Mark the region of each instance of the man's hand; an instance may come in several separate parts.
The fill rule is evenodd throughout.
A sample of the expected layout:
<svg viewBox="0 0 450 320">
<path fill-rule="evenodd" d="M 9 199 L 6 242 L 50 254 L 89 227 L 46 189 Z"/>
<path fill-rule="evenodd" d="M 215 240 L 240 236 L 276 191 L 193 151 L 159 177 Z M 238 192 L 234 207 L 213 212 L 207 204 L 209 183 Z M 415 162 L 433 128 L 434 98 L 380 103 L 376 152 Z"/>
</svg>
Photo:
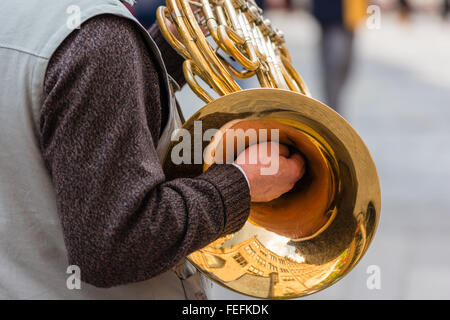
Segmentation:
<svg viewBox="0 0 450 320">
<path fill-rule="evenodd" d="M 290 155 L 289 149 L 285 146 L 272 142 L 267 142 L 250 146 L 238 156 L 234 163 L 240 166 L 245 173 L 249 181 L 251 198 L 251 202 L 269 202 L 279 197 L 292 189 L 297 181 L 304 175 L 305 169 L 305 162 L 303 157 L 297 153 Z M 262 174 L 263 170 L 272 167 L 278 168 L 270 174 L 266 175 Z M 280 152 L 271 152 L 275 150 Z"/>
</svg>

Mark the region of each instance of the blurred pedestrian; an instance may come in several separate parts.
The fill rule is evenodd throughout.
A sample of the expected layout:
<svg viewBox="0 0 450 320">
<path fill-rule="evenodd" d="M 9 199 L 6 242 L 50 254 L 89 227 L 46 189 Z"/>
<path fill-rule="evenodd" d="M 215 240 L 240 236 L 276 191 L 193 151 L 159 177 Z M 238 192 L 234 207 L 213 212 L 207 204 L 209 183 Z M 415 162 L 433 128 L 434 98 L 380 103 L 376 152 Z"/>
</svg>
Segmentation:
<svg viewBox="0 0 450 320">
<path fill-rule="evenodd" d="M 340 100 L 341 96 L 341 92 L 347 80 L 350 71 L 353 54 L 353 47 L 355 30 L 365 17 L 368 4 L 366 0 L 313 0 L 312 12 L 320 25 L 321 33 L 320 49 L 324 91 L 326 103 L 337 111 L 341 111 Z"/>
<path fill-rule="evenodd" d="M 398 2 L 398 6 L 400 19 L 404 22 L 409 22 L 413 11 L 412 7 L 408 0 L 399 0 Z"/>
<path fill-rule="evenodd" d="M 444 19 L 448 19 L 450 16 L 450 0 L 443 0 L 442 11 L 442 16 Z"/>
<path fill-rule="evenodd" d="M 133 13 L 135 16 L 144 27 L 149 28 L 156 20 L 156 12 L 158 7 L 165 5 L 165 0 L 141 0 L 136 2 L 136 4 L 133 9 Z"/>
</svg>

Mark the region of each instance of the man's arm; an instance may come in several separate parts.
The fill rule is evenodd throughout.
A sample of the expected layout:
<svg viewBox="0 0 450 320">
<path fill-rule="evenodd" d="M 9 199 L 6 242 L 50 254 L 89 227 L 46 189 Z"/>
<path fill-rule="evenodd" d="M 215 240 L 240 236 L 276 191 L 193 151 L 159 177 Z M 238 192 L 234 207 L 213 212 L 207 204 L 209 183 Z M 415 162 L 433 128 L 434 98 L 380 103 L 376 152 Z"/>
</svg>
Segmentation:
<svg viewBox="0 0 450 320">
<path fill-rule="evenodd" d="M 243 226 L 249 214 L 250 198 L 248 185 L 242 173 L 232 165 L 213 166 L 208 172 L 195 179 L 166 180 L 155 150 L 166 109 L 160 89 L 160 79 L 142 38 L 132 22 L 114 16 L 100 16 L 90 20 L 68 38 L 52 57 L 45 80 L 45 101 L 41 111 L 40 133 L 42 153 L 52 176 L 70 264 L 79 265 L 83 280 L 96 286 L 107 287 L 149 279 L 169 269 L 188 254 L 201 248 L 223 235 L 237 231 Z"/>
</svg>

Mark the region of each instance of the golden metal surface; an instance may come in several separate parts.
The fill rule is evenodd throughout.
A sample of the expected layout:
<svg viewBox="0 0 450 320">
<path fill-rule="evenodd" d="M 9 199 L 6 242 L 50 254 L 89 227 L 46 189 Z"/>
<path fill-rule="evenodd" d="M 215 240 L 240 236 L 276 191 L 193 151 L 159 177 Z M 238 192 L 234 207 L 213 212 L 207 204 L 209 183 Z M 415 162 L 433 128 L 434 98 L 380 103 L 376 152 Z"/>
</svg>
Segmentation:
<svg viewBox="0 0 450 320">
<path fill-rule="evenodd" d="M 331 200 L 324 212 L 331 212 L 334 218 L 324 229 L 309 238 L 296 241 L 247 222 L 243 229 L 234 234 L 218 240 L 205 248 L 190 255 L 189 260 L 202 272 L 216 282 L 234 291 L 258 298 L 283 299 L 305 296 L 321 290 L 333 284 L 349 272 L 358 262 L 369 246 L 375 233 L 380 213 L 380 188 L 376 168 L 368 150 L 359 136 L 345 120 L 331 109 L 318 101 L 298 93 L 284 90 L 263 88 L 240 91 L 217 99 L 195 113 L 182 127 L 194 134 L 194 121 L 202 121 L 203 130 L 210 128 L 219 128 L 224 124 L 234 120 L 258 120 L 265 119 L 286 124 L 309 136 L 326 155 L 328 163 L 333 163 L 333 172 L 336 178 L 336 187 Z M 203 164 L 191 165 L 173 165 L 168 158 L 165 164 L 165 171 L 170 173 L 168 177 L 195 177 L 203 172 Z M 282 218 L 284 209 L 274 212 L 275 218 Z M 288 194 L 275 201 L 283 201 L 291 195 Z M 257 205 L 252 204 L 252 211 L 258 210 Z M 290 221 L 294 224 L 302 224 L 302 221 Z"/>
<path fill-rule="evenodd" d="M 268 20 L 264 18 L 254 2 L 248 1 L 234 1 L 230 0 L 214 1 L 202 0 L 198 3 L 187 0 L 166 0 L 167 8 L 159 7 L 157 17 L 162 33 L 168 42 L 183 56 L 191 62 L 183 67 L 189 85 L 198 96 L 206 102 L 210 102 L 209 96 L 203 88 L 193 78 L 194 74 L 205 80 L 220 96 L 242 90 L 234 79 L 244 79 L 256 75 L 262 87 L 288 89 L 310 95 L 306 85 L 291 64 L 290 57 L 285 44 L 282 32 L 273 28 Z M 238 71 L 228 63 L 219 53 L 219 49 L 239 63 L 243 69 Z M 177 39 L 168 26 L 166 19 L 170 20 L 181 39 Z M 207 30 L 217 47 L 213 48 L 211 42 L 206 39 L 202 27 Z M 199 8 L 193 11 L 192 6 Z"/>
<path fill-rule="evenodd" d="M 253 129 L 278 130 L 279 136 L 277 141 L 301 152 L 306 160 L 307 169 L 305 175 L 290 192 L 269 203 L 252 203 L 250 217 L 242 230 L 224 237 L 187 257 L 201 272 L 222 286 L 249 296 L 271 299 L 288 299 L 308 295 L 328 287 L 346 275 L 358 262 L 369 247 L 377 227 L 380 211 L 380 186 L 375 166 L 369 152 L 361 139 L 349 124 L 333 110 L 311 97 L 308 88 L 292 65 L 282 32 L 272 27 L 269 20 L 263 18 L 261 10 L 250 0 L 203 0 L 196 2 L 185 0 L 167 0 L 167 8 L 158 9 L 158 22 L 167 41 L 186 58 L 183 68 L 187 82 L 193 91 L 208 104 L 192 116 L 183 126 L 194 137 L 196 120 L 202 123 L 202 134 L 209 129 L 220 129 L 212 141 L 203 141 L 201 150 L 206 150 L 203 162 L 195 164 L 173 164 L 170 155 L 177 142 L 172 142 L 164 166 L 167 178 L 196 177 L 211 165 L 210 159 L 234 160 L 224 147 L 232 143 L 234 156 L 247 147 L 248 143 L 237 147 L 234 136 L 230 142 L 224 133 L 229 129 Z M 256 75 L 262 88 L 242 91 L 234 79 L 245 79 Z M 215 101 L 196 81 L 195 76 L 199 77 L 220 95 Z M 219 49 L 241 64 L 242 70 L 235 69 L 221 54 Z M 180 36 L 181 42 L 173 35 L 165 19 L 171 20 Z M 201 30 L 206 28 L 217 47 L 213 48 Z M 191 155 L 198 151 L 195 142 L 191 147 Z M 268 134 L 265 141 L 274 139 Z M 263 141 L 258 133 L 259 143 Z"/>
</svg>

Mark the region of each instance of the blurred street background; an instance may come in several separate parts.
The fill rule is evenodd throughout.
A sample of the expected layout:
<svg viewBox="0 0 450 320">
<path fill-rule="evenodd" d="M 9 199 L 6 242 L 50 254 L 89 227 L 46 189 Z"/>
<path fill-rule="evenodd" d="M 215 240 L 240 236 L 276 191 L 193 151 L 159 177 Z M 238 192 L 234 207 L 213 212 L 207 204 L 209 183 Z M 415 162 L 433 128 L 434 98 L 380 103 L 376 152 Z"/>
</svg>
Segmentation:
<svg viewBox="0 0 450 320">
<path fill-rule="evenodd" d="M 372 153 L 379 172 L 382 190 L 382 207 L 379 228 L 371 247 L 360 263 L 350 274 L 333 286 L 306 299 L 450 299 L 450 44 L 450 23 L 442 15 L 443 1 L 419 0 L 410 2 L 407 15 L 396 1 L 376 1 L 381 10 L 379 28 L 371 28 L 364 20 L 354 32 L 352 63 L 347 82 L 342 88 L 339 111 L 359 133 Z M 321 63 L 321 30 L 317 21 L 310 13 L 310 3 L 300 0 L 287 2 L 280 0 L 265 3 L 265 15 L 272 20 L 273 25 L 284 31 L 286 39 L 295 67 L 302 75 L 315 98 L 326 101 Z M 177 95 L 187 118 L 204 104 L 185 88 Z M 381 289 L 371 290 L 367 288 L 368 267 L 372 265 L 379 266 L 381 273 Z M 218 287 L 214 286 L 210 299 L 243 299 L 247 298 Z"/>
</svg>

